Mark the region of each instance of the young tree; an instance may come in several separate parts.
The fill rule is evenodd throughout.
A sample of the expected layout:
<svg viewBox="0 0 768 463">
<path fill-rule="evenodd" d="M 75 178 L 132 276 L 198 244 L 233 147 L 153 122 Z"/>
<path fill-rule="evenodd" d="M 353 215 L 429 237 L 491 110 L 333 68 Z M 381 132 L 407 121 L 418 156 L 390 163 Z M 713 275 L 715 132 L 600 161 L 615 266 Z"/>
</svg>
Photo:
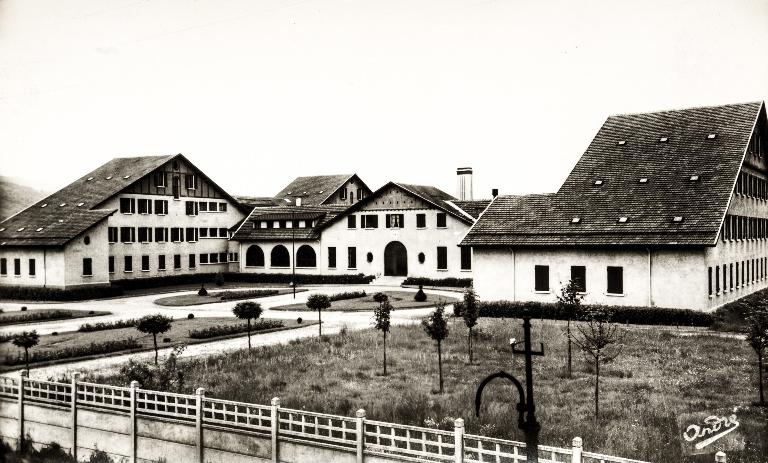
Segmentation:
<svg viewBox="0 0 768 463">
<path fill-rule="evenodd" d="M 251 350 L 251 319 L 258 319 L 262 313 L 262 307 L 258 302 L 250 301 L 244 301 L 236 304 L 233 310 L 233 314 L 238 318 L 247 320 L 248 345 L 248 349 Z"/>
<path fill-rule="evenodd" d="M 746 329 L 746 340 L 755 351 L 758 357 L 759 405 L 764 406 L 766 405 L 764 394 L 763 377 L 763 360 L 765 351 L 768 347 L 768 309 L 762 308 L 747 317 L 748 325 Z"/>
<path fill-rule="evenodd" d="M 614 360 L 621 352 L 622 342 L 625 332 L 619 324 L 609 323 L 611 313 L 601 308 L 594 308 L 588 313 L 587 321 L 584 325 L 576 326 L 580 336 L 574 336 L 573 342 L 580 347 L 587 358 L 593 365 L 595 373 L 594 401 L 595 405 L 595 419 L 599 418 L 599 385 L 600 365 Z"/>
<path fill-rule="evenodd" d="M 321 314 L 322 310 L 331 307 L 331 302 L 329 296 L 324 294 L 316 294 L 309 296 L 306 305 L 309 309 L 318 311 L 319 331 L 319 336 L 322 337 L 322 327 Z"/>
<path fill-rule="evenodd" d="M 32 331 L 25 331 L 18 334 L 14 336 L 12 341 L 13 345 L 24 349 L 25 355 L 25 361 L 26 369 L 29 370 L 29 349 L 36 346 L 39 342 L 39 337 L 35 329 Z"/>
<path fill-rule="evenodd" d="M 573 334 L 571 328 L 571 322 L 578 314 L 583 295 L 581 294 L 582 288 L 571 279 L 561 289 L 561 294 L 557 296 L 558 304 L 561 310 L 565 313 L 567 321 L 566 327 L 567 347 L 567 374 L 569 378 L 572 376 L 572 344 Z"/>
<path fill-rule="evenodd" d="M 139 319 L 138 323 L 136 327 L 138 331 L 147 334 L 152 334 L 155 353 L 155 358 L 154 363 L 158 365 L 158 355 L 157 334 L 164 333 L 171 330 L 172 318 L 159 314 L 147 315 Z"/>
<path fill-rule="evenodd" d="M 392 306 L 385 294 L 381 293 L 377 293 L 374 297 L 375 301 L 379 302 L 379 306 L 374 311 L 374 325 L 376 329 L 382 331 L 383 335 L 383 373 L 386 377 L 387 373 L 386 342 L 387 335 L 390 330 L 390 315 L 392 308 Z M 380 294 L 383 298 L 376 299 Z"/>
<path fill-rule="evenodd" d="M 473 333 L 472 331 L 474 326 L 476 326 L 479 315 L 479 310 L 477 296 L 472 286 L 464 291 L 462 316 L 465 324 L 468 328 L 468 350 L 469 362 L 471 365 L 473 361 L 472 338 Z"/>
<path fill-rule="evenodd" d="M 443 383 L 442 366 L 441 345 L 442 341 L 447 338 L 449 331 L 448 325 L 444 315 L 445 303 L 442 301 L 438 301 L 434 312 L 421 321 L 424 330 L 428 336 L 437 342 L 439 381 L 439 392 L 443 394 Z"/>
</svg>

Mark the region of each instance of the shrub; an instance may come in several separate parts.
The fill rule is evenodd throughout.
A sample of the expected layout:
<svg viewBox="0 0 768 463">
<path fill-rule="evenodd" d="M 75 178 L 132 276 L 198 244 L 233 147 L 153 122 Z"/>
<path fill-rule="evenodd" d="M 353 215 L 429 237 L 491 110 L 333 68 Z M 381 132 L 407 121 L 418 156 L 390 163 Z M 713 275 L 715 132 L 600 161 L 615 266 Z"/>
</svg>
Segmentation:
<svg viewBox="0 0 768 463">
<path fill-rule="evenodd" d="M 427 299 L 427 297 L 423 290 L 423 285 L 419 285 L 419 288 L 417 292 L 414 297 L 415 302 L 425 302 Z"/>
<path fill-rule="evenodd" d="M 217 272 L 215 276 L 214 281 L 217 286 L 223 286 L 224 282 L 225 282 L 223 274 L 221 272 Z"/>
<path fill-rule="evenodd" d="M 167 337 L 164 337 L 163 340 L 164 343 L 169 343 L 171 342 L 171 338 Z"/>
<path fill-rule="evenodd" d="M 297 324 L 302 324 L 303 320 L 302 317 L 298 317 L 296 321 L 297 321 Z"/>
<path fill-rule="evenodd" d="M 189 337 L 195 339 L 205 339 L 222 336 L 244 333 L 248 331 L 248 326 L 244 324 L 238 324 L 236 325 L 215 325 L 210 327 L 192 330 L 189 331 Z M 251 324 L 251 332 L 256 332 L 271 329 L 280 328 L 284 326 L 283 322 L 279 320 L 259 320 Z"/>
<path fill-rule="evenodd" d="M 271 296 L 279 294 L 279 290 L 272 290 L 256 289 L 254 290 L 228 291 L 219 292 L 215 295 L 219 297 L 221 301 L 225 301 L 241 299 L 256 298 Z"/>
<path fill-rule="evenodd" d="M 452 278 L 437 279 L 421 277 L 408 277 L 403 283 L 403 285 L 416 286 L 414 285 L 422 286 L 453 287 L 464 288 L 472 286 L 472 278 Z"/>
<path fill-rule="evenodd" d="M 51 336 L 58 336 L 59 334 L 59 333 L 55 331 L 51 333 Z"/>
<path fill-rule="evenodd" d="M 23 323 L 30 323 L 34 322 L 72 318 L 74 314 L 70 311 L 64 310 L 52 310 L 54 311 L 40 312 L 33 312 L 17 315 L 10 315 L 0 318 L 0 325 L 7 325 Z"/>
<path fill-rule="evenodd" d="M 207 296 L 208 294 L 207 290 L 205 289 L 204 284 L 198 291 L 198 296 Z"/>
<path fill-rule="evenodd" d="M 85 356 L 102 354 L 141 347 L 141 344 L 134 338 L 108 341 L 97 343 L 92 343 L 88 345 L 68 347 L 56 350 L 39 351 L 30 352 L 29 361 L 31 363 L 73 358 Z M 24 359 L 22 355 L 7 355 L 4 364 L 10 366 L 16 366 L 24 363 Z"/>
<path fill-rule="evenodd" d="M 25 306 L 22 306 L 21 309 L 22 312 L 24 312 L 28 310 L 29 309 Z"/>
<path fill-rule="evenodd" d="M 191 319 L 195 319 L 193 318 L 195 317 L 193 313 L 189 313 L 187 316 L 187 318 L 191 320 Z"/>
<path fill-rule="evenodd" d="M 335 301 L 352 299 L 359 298 L 367 296 L 367 293 L 364 291 L 353 291 L 351 292 L 345 292 L 334 294 L 329 297 L 330 301 Z"/>
<path fill-rule="evenodd" d="M 78 332 L 90 332 L 106 330 L 126 328 L 131 327 L 135 327 L 138 323 L 138 319 L 129 319 L 125 320 L 120 320 L 112 322 L 101 322 L 92 324 L 88 323 L 82 325 L 78 328 Z"/>
<path fill-rule="evenodd" d="M 15 335 L 14 334 L 4 333 L 0 333 L 0 343 L 2 343 L 10 341 L 14 338 Z"/>
<path fill-rule="evenodd" d="M 92 310 L 87 313 L 90 315 L 94 315 L 95 313 L 96 312 Z"/>
<path fill-rule="evenodd" d="M 643 325 L 672 325 L 709 327 L 715 321 L 712 314 L 686 309 L 625 306 L 604 306 L 582 305 L 571 319 L 584 321 L 589 319 L 588 315 L 596 306 L 610 313 L 609 323 L 627 323 Z M 497 301 L 479 302 L 480 316 L 488 318 L 520 318 L 526 308 L 533 318 L 538 318 L 560 320 L 568 320 L 569 314 L 555 303 Z M 456 316 L 462 316 L 463 301 L 459 301 L 454 304 Z"/>
<path fill-rule="evenodd" d="M 8 286 L 2 286 L 0 289 L 0 299 L 23 300 L 46 301 L 69 301 L 86 300 L 119 296 L 123 294 L 123 288 L 115 286 L 102 286 L 75 288 L 65 290 L 52 288 L 36 287 Z"/>
</svg>

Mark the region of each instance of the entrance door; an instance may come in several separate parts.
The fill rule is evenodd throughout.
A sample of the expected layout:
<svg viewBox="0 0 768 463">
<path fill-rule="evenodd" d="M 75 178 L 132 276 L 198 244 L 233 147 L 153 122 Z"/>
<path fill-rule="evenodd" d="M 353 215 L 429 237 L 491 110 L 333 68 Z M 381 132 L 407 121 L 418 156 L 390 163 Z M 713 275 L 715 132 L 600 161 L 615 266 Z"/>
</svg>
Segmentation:
<svg viewBox="0 0 768 463">
<path fill-rule="evenodd" d="M 396 240 L 388 244 L 385 248 L 384 254 L 385 276 L 407 276 L 408 271 L 407 266 L 407 251 L 404 245 Z"/>
</svg>

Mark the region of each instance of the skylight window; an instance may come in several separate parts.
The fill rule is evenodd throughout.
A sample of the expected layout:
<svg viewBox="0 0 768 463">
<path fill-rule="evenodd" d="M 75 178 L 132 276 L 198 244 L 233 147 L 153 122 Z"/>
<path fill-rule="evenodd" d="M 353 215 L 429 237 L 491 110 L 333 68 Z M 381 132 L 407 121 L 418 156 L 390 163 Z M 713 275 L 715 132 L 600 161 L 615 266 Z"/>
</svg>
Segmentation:
<svg viewBox="0 0 768 463">
<path fill-rule="evenodd" d="M 77 204 L 77 207 L 81 207 L 85 204 L 82 202 L 81 202 Z"/>
<path fill-rule="evenodd" d="M 16 231 L 19 232 L 20 232 L 24 230 L 25 228 L 26 227 L 21 227 Z"/>
<path fill-rule="evenodd" d="M 668 137 L 662 137 L 659 139 L 659 143 L 660 142 L 664 143 L 668 141 Z"/>
<path fill-rule="evenodd" d="M 639 183 L 644 184 L 648 182 L 648 178 L 647 178 L 644 177 L 639 179 Z"/>
<path fill-rule="evenodd" d="M 690 176 L 689 180 L 692 181 L 699 181 L 699 175 L 694 175 Z"/>
<path fill-rule="evenodd" d="M 574 217 L 571 219 L 571 223 L 573 224 L 577 224 L 581 222 L 581 221 L 580 217 Z"/>
<path fill-rule="evenodd" d="M 43 229 L 43 227 L 40 227 L 36 229 L 37 232 L 41 232 Z"/>
<path fill-rule="evenodd" d="M 628 220 L 628 218 L 623 216 L 618 218 L 618 223 L 626 223 Z"/>
<path fill-rule="evenodd" d="M 683 221 L 683 216 L 675 216 L 672 221 L 678 223 Z"/>
<path fill-rule="evenodd" d="M 66 206 L 66 203 L 62 203 L 58 206 L 62 207 Z"/>
<path fill-rule="evenodd" d="M 46 206 L 49 204 L 45 203 L 41 205 L 41 209 L 42 208 L 48 207 Z"/>
<path fill-rule="evenodd" d="M 58 221 L 59 223 L 63 223 L 65 221 L 63 219 L 59 219 Z"/>
<path fill-rule="evenodd" d="M 603 180 L 602 180 L 598 179 L 600 180 L 595 180 L 594 183 L 595 186 L 600 186 L 604 183 Z"/>
<path fill-rule="evenodd" d="M 0 228 L 0 232 L 2 232 L 6 230 L 6 228 Z"/>
<path fill-rule="evenodd" d="M 93 177 L 89 177 L 88 176 L 87 181 L 92 181 L 93 179 Z"/>
<path fill-rule="evenodd" d="M 709 135 L 708 133 L 707 139 L 715 139 L 717 138 L 717 134 L 715 133 L 710 133 Z"/>
<path fill-rule="evenodd" d="M 621 140 L 616 143 L 620 146 L 625 145 L 626 143 L 626 141 L 625 140 Z"/>
<path fill-rule="evenodd" d="M 126 175 L 122 178 L 127 179 L 130 177 L 130 173 L 129 175 Z"/>
</svg>

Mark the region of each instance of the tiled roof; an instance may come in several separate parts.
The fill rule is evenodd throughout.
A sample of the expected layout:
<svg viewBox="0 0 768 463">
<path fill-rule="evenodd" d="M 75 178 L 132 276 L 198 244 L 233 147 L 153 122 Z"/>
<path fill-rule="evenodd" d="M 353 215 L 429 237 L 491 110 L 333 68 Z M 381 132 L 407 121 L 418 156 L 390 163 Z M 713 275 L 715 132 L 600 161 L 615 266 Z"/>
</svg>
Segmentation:
<svg viewBox="0 0 768 463">
<path fill-rule="evenodd" d="M 765 110 L 761 102 L 650 113 L 611 116 L 606 121 L 559 191 L 551 195 L 503 196 L 495 199 L 463 240 L 461 245 L 484 246 L 623 245 L 693 245 L 698 246 L 715 244 L 755 123 L 765 124 Z M 681 222 L 674 222 L 673 217 L 683 217 Z"/>
<path fill-rule="evenodd" d="M 335 206 L 281 206 L 278 207 L 255 208 L 248 217 L 234 234 L 231 239 L 240 241 L 287 240 L 293 239 L 300 240 L 317 240 L 320 236 L 320 228 L 343 211 L 345 207 Z M 260 221 L 278 221 L 281 220 L 315 220 L 314 226 L 310 228 L 259 228 Z"/>
<path fill-rule="evenodd" d="M 117 158 L 110 161 L 58 191 L 0 223 L 0 242 L 9 245 L 47 245 L 58 246 L 64 244 L 91 226 L 109 216 L 114 210 L 97 210 L 92 209 L 173 158 L 178 155 L 156 156 Z"/>
<path fill-rule="evenodd" d="M 454 205 L 472 217 L 472 218 L 477 219 L 480 215 L 487 207 L 491 202 L 490 198 L 486 200 L 468 200 L 460 201 L 462 200 L 449 201 Z"/>
<path fill-rule="evenodd" d="M 280 201 L 274 198 L 270 197 L 263 197 L 241 196 L 233 196 L 241 206 L 248 208 L 248 212 L 255 207 L 265 207 L 278 206 Z"/>
<path fill-rule="evenodd" d="M 353 174 L 343 174 L 341 175 L 329 175 L 307 176 L 298 177 L 274 196 L 275 200 L 282 200 L 286 198 L 291 198 L 302 197 L 302 205 L 320 205 L 355 175 Z"/>
</svg>

